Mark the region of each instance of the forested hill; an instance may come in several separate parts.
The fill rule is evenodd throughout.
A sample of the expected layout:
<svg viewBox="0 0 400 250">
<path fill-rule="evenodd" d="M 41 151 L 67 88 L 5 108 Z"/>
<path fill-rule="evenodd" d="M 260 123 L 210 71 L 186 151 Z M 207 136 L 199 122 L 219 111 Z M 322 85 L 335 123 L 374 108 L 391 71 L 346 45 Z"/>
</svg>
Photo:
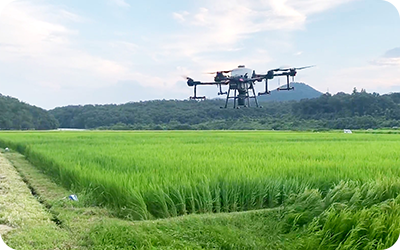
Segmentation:
<svg viewBox="0 0 400 250">
<path fill-rule="evenodd" d="M 319 97 L 324 94 L 316 90 L 310 86 L 304 83 L 296 82 L 290 84 L 291 87 L 294 87 L 294 91 L 281 91 L 275 90 L 277 89 L 272 90 L 270 95 L 264 95 L 257 98 L 261 101 L 299 101 L 303 99 L 310 99 Z M 282 86 L 280 87 L 286 87 L 286 85 Z"/>
<path fill-rule="evenodd" d="M 8 130 L 12 129 L 19 130 L 31 129 L 42 130 L 54 129 L 58 127 L 58 121 L 50 114 L 45 110 L 19 101 L 18 99 L 7 96 L 0 95 L 0 130 Z"/>
<path fill-rule="evenodd" d="M 262 102 L 263 108 L 249 108 L 233 109 L 231 105 L 226 109 L 219 108 L 225 104 L 223 100 L 190 101 L 162 100 L 141 102 L 118 105 L 101 105 L 67 106 L 48 111 L 56 117 L 63 128 L 86 128 L 123 129 L 249 129 L 288 129 L 292 130 L 299 129 L 340 129 L 344 128 L 357 129 L 361 128 L 398 127 L 400 123 L 400 92 L 388 95 L 370 94 L 364 91 L 360 92 L 355 91 L 351 94 L 339 93 L 335 95 L 325 94 L 318 98 L 287 102 Z"/>
</svg>

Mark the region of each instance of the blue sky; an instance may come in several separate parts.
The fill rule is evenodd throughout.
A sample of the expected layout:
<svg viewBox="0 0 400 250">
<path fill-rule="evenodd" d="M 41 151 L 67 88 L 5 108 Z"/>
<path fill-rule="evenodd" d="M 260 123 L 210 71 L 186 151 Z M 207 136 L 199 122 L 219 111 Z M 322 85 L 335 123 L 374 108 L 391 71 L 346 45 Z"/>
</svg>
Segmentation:
<svg viewBox="0 0 400 250">
<path fill-rule="evenodd" d="M 4 0 L 0 5 L 3 9 L 0 15 L 0 93 L 16 97 L 25 102 L 48 109 L 59 106 L 83 104 L 125 103 L 131 101 L 159 99 L 187 99 L 194 91 L 186 85 L 182 75 L 205 81 L 212 80 L 212 76 L 203 72 L 231 69 L 243 64 L 259 73 L 265 73 L 269 69 L 285 66 L 297 67 L 311 65 L 318 66 L 299 72 L 296 81 L 304 82 L 324 93 L 351 92 L 354 87 L 372 92 L 386 93 L 400 90 L 400 16 L 395 6 L 384 0 L 251 0 L 247 1 L 225 0 L 182 1 L 82 0 Z M 216 98 L 217 89 L 211 86 L 199 89 L 198 94 Z M 272 87 L 278 87 L 278 80 L 272 80 Z M 398 6 L 398 1 L 390 0 Z"/>
</svg>

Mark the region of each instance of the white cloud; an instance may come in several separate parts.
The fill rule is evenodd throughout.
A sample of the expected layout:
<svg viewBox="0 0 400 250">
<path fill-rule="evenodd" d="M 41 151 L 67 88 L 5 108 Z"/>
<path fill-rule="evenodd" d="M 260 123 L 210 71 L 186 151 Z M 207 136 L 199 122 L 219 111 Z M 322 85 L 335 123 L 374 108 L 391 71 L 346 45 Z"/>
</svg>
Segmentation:
<svg viewBox="0 0 400 250">
<path fill-rule="evenodd" d="M 201 7 L 196 11 L 192 12 L 186 11 L 178 13 L 173 13 L 173 18 L 183 25 L 183 30 L 181 34 L 173 36 L 173 41 L 165 46 L 165 50 L 175 54 L 179 53 L 183 56 L 190 57 L 200 53 L 225 50 L 228 51 L 237 49 L 239 43 L 257 33 L 265 31 L 281 30 L 290 31 L 304 29 L 307 17 L 312 14 L 318 13 L 345 3 L 358 0 L 330 0 L 326 1 L 314 0 L 254 0 L 246 1 L 246 4 L 238 0 L 209 0 L 204 3 L 205 7 Z"/>
<path fill-rule="evenodd" d="M 318 86 L 320 90 L 324 91 L 328 88 L 331 93 L 342 92 L 351 92 L 355 86 L 358 90 L 365 89 L 369 92 L 387 93 L 394 90 L 399 91 L 400 85 L 400 75 L 397 73 L 400 72 L 400 61 L 399 48 L 395 48 L 388 51 L 378 58 L 369 61 L 361 62 L 356 66 L 339 68 L 334 65 L 320 65 L 316 71 L 306 71 L 299 73 L 299 77 L 304 79 L 304 82 Z"/>
<path fill-rule="evenodd" d="M 34 5 L 27 2 L 15 2 L 7 6 L 7 10 L 0 19 L 0 61 L 10 65 L 14 64 L 26 77 L 31 83 L 56 90 L 79 86 L 83 84 L 87 87 L 97 87 L 114 85 L 119 81 L 137 80 L 142 85 L 163 88 L 168 88 L 181 79 L 167 69 L 157 70 L 156 74 L 162 74 L 162 77 L 154 76 L 154 68 L 150 72 L 136 66 L 150 53 L 136 43 L 124 40 L 110 41 L 85 41 L 101 49 L 101 52 L 91 53 L 81 47 L 83 35 L 78 30 L 71 28 L 70 23 L 85 22 L 86 18 L 61 8 L 50 5 Z"/>
<path fill-rule="evenodd" d="M 129 5 L 125 0 L 109 0 L 111 3 L 116 5 L 120 7 L 130 7 L 130 3 Z"/>
<path fill-rule="evenodd" d="M 79 77 L 79 74 L 86 75 L 93 75 L 96 79 L 101 78 L 104 80 L 115 80 L 120 76 L 128 73 L 128 69 L 123 65 L 118 62 L 106 59 L 77 48 L 75 40 L 79 35 L 79 31 L 69 28 L 60 22 L 80 22 L 85 19 L 77 15 L 68 11 L 50 6 L 36 6 L 32 5 L 27 2 L 12 2 L 7 8 L 0 20 L 0 45 L 1 61 L 18 65 L 25 65 L 24 67 L 37 70 L 31 72 L 30 76 L 38 82 L 43 78 L 48 78 L 53 75 L 53 79 L 46 79 L 47 85 L 51 82 L 56 85 L 63 84 L 73 85 Z M 124 44 L 124 45 L 133 48 L 133 44 Z"/>
<path fill-rule="evenodd" d="M 334 8 L 343 4 L 344 4 L 356 1 L 362 1 L 360 0 L 323 0 L 325 1 L 317 0 L 275 0 L 280 2 L 285 1 L 289 7 L 290 6 L 294 9 L 306 16 L 313 14 L 318 13 Z"/>
<path fill-rule="evenodd" d="M 398 47 L 387 51 L 383 57 L 389 58 L 393 58 L 397 57 L 400 58 L 400 47 Z"/>
<path fill-rule="evenodd" d="M 375 60 L 371 61 L 371 64 L 377 66 L 392 66 L 396 67 L 396 65 L 399 69 L 400 71 L 400 47 L 398 47 L 387 51 L 384 55 Z"/>
<path fill-rule="evenodd" d="M 303 51 L 299 51 L 294 54 L 295 56 L 299 56 L 303 54 Z"/>
<path fill-rule="evenodd" d="M 398 66 L 400 71 L 400 57 L 394 58 L 387 58 L 384 57 L 377 59 L 371 62 L 373 64 L 380 66 Z"/>
<path fill-rule="evenodd" d="M 186 21 L 186 17 L 190 14 L 188 13 L 190 12 L 184 11 L 180 13 L 174 12 L 172 15 L 174 19 L 180 22 L 182 22 Z"/>
<path fill-rule="evenodd" d="M 0 60 L 25 57 L 39 57 L 58 46 L 66 46 L 69 42 L 69 37 L 77 34 L 77 31 L 71 30 L 61 25 L 48 22 L 32 18 L 30 14 L 28 14 L 27 6 L 23 6 L 22 4 L 10 4 L 0 21 L 0 41 L 3 43 L 12 44 L 14 49 L 1 48 L 3 56 Z"/>
<path fill-rule="evenodd" d="M 82 23 L 88 20 L 85 18 L 76 14 L 66 10 L 61 9 L 56 13 L 54 13 L 54 15 L 59 17 L 60 19 L 65 20 L 66 20 L 78 23 Z"/>
<path fill-rule="evenodd" d="M 323 83 L 327 87 L 334 92 L 342 91 L 347 92 L 351 92 L 354 87 L 358 89 L 365 89 L 369 92 L 379 92 L 384 91 L 396 86 L 400 86 L 400 77 L 397 72 L 399 72 L 400 67 L 400 63 L 396 65 L 372 65 L 348 68 L 339 70 L 324 77 L 325 79 Z"/>
<path fill-rule="evenodd" d="M 272 62 L 276 67 L 284 63 L 271 57 L 281 52 L 286 56 L 302 55 L 303 48 L 295 47 L 292 31 L 305 29 L 310 16 L 330 9 L 354 0 L 250 0 L 245 2 L 237 0 L 205 0 L 195 9 L 170 13 L 170 18 L 182 28 L 174 33 L 154 32 L 154 37 L 151 33 L 134 36 L 132 31 L 115 30 L 109 34 L 117 38 L 106 41 L 91 41 L 75 27 L 80 27 L 76 23 L 88 22 L 86 18 L 77 14 L 72 10 L 47 5 L 31 4 L 27 1 L 11 3 L 0 19 L 0 63 L 13 66 L 18 74 L 24 75 L 28 82 L 62 94 L 68 88 L 74 89 L 70 93 L 82 89 L 83 84 L 86 90 L 98 88 L 111 88 L 121 80 L 128 84 L 133 81 L 143 86 L 167 92 L 169 96 L 193 91 L 184 82 L 180 75 L 188 75 L 198 80 L 210 81 L 213 77 L 202 72 L 231 69 L 242 63 L 261 72 L 270 68 Z M 323 75 L 331 89 L 346 90 L 351 91 L 356 81 L 360 85 L 356 88 L 368 88 L 375 85 L 383 79 L 388 87 L 399 83 L 395 74 L 399 62 L 397 58 L 377 58 L 369 67 L 353 68 Z M 111 4 L 122 7 L 129 7 L 128 2 L 123 0 L 107 0 Z M 303 71 L 299 78 L 307 79 L 307 74 L 314 78 L 314 73 Z M 325 82 L 320 78 L 315 78 L 314 83 Z M 82 44 L 91 46 L 90 50 L 83 48 Z M 274 31 L 271 37 L 269 31 Z M 362 81 L 368 85 L 362 86 Z"/>
<path fill-rule="evenodd" d="M 310 15 L 325 11 L 346 3 L 360 0 L 329 0 L 325 1 L 315 0 L 250 0 L 245 2 L 237 0 L 207 0 L 198 8 L 191 11 L 174 12 L 172 16 L 181 26 L 181 32 L 171 35 L 169 39 L 163 40 L 162 49 L 156 52 L 158 58 L 181 58 L 189 61 L 191 66 L 198 71 L 211 71 L 229 69 L 243 63 L 256 69 L 265 70 L 273 59 L 271 57 L 271 47 L 275 50 L 289 51 L 293 54 L 298 56 L 303 53 L 295 49 L 290 35 L 291 31 L 306 29 L 306 20 Z M 263 36 L 263 41 L 259 40 L 262 34 L 271 31 L 282 31 L 280 37 Z M 251 48 L 245 45 L 248 39 L 256 39 L 260 42 L 253 42 Z M 206 80 L 204 75 L 194 73 L 193 77 L 197 77 L 201 80 Z M 230 56 L 220 54 L 228 52 Z M 240 51 L 246 47 L 247 51 Z"/>
</svg>

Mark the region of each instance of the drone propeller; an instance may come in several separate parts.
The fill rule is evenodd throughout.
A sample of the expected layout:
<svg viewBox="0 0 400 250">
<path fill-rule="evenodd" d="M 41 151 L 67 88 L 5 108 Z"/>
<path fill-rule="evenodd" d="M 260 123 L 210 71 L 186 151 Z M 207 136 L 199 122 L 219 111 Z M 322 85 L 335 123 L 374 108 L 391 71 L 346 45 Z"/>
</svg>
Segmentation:
<svg viewBox="0 0 400 250">
<path fill-rule="evenodd" d="M 182 78 L 186 80 L 193 80 L 193 79 L 185 75 L 181 75 Z"/>
<path fill-rule="evenodd" d="M 300 70 L 308 68 L 315 67 L 315 65 L 310 65 L 312 66 L 308 66 L 296 68 L 280 68 L 274 71 L 290 71 L 288 70 L 293 71 Z"/>
<path fill-rule="evenodd" d="M 231 70 L 225 70 L 227 71 L 222 71 L 210 72 L 206 72 L 206 74 L 212 74 L 225 73 L 229 73 L 233 71 Z"/>
<path fill-rule="evenodd" d="M 196 85 L 194 80 L 191 78 L 187 76 L 183 75 L 182 76 L 186 81 L 187 79 L 187 84 L 188 86 L 192 86 Z"/>
<path fill-rule="evenodd" d="M 293 68 L 296 70 L 300 70 L 309 68 L 317 66 L 315 65 L 310 65 L 312 66 L 308 66 L 297 68 Z"/>
</svg>

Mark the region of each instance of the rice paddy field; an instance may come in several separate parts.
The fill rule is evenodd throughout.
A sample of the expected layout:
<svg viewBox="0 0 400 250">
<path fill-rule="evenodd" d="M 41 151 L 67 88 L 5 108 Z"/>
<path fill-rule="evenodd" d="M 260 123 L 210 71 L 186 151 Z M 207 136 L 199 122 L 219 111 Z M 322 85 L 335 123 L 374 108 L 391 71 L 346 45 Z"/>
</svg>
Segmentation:
<svg viewBox="0 0 400 250">
<path fill-rule="evenodd" d="M 107 208 L 117 217 L 127 220 L 150 220 L 194 214 L 238 212 L 271 208 L 284 208 L 281 219 L 283 232 L 293 232 L 297 230 L 305 230 L 316 237 L 309 240 L 324 249 L 384 249 L 396 243 L 400 233 L 400 139 L 398 134 L 385 134 L 359 133 L 347 134 L 331 132 L 323 133 L 260 131 L 157 131 L 106 132 L 102 131 L 68 132 L 0 132 L 0 146 L 14 149 L 25 155 L 28 160 L 62 186 L 86 197 L 88 204 Z"/>
</svg>

